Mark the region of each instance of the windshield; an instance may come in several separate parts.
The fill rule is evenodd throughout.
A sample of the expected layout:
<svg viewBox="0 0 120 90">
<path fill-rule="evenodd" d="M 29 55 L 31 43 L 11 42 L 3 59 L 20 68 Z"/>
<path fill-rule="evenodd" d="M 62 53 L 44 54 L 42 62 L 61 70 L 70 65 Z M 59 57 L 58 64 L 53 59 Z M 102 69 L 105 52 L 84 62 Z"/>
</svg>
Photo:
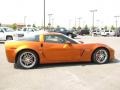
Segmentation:
<svg viewBox="0 0 120 90">
<path fill-rule="evenodd" d="M 69 36 L 63 35 L 65 37 L 69 39 L 77 44 L 80 44 L 80 42 L 74 39 L 67 37 Z"/>
<path fill-rule="evenodd" d="M 78 42 L 64 35 L 52 34 L 47 34 L 46 36 L 45 34 L 44 41 L 49 43 L 53 43 L 66 44 L 64 43 L 69 42 L 73 44 L 78 44 Z"/>
<path fill-rule="evenodd" d="M 6 31 L 4 32 L 14 32 L 14 30 L 7 28 L 2 28 Z"/>
</svg>

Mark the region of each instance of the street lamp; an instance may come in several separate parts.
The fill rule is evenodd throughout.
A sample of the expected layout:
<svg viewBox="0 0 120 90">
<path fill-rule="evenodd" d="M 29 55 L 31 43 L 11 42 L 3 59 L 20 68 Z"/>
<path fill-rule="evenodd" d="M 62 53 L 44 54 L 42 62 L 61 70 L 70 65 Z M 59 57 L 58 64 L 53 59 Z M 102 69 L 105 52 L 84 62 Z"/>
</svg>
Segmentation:
<svg viewBox="0 0 120 90">
<path fill-rule="evenodd" d="M 26 17 L 28 16 L 24 16 L 24 25 L 26 28 Z"/>
<path fill-rule="evenodd" d="M 45 0 L 44 1 L 44 8 L 43 12 L 44 14 L 43 13 L 44 19 L 44 32 L 45 30 Z"/>
<path fill-rule="evenodd" d="M 94 31 L 94 13 L 97 12 L 97 9 L 93 9 L 95 10 L 90 10 L 90 13 L 91 11 L 93 15 L 92 18 L 93 16 L 92 20 L 93 18 L 92 23 L 92 27 Z"/>
<path fill-rule="evenodd" d="M 52 18 L 51 26 L 54 28 L 54 18 Z"/>
<path fill-rule="evenodd" d="M 116 31 L 118 27 L 117 22 L 118 24 L 118 19 L 120 16 L 114 16 L 116 19 L 115 23 L 116 21 Z"/>
<path fill-rule="evenodd" d="M 80 26 L 81 17 L 78 18 L 79 24 L 79 28 Z"/>
<path fill-rule="evenodd" d="M 76 16 L 75 18 L 75 31 L 76 29 Z"/>
<path fill-rule="evenodd" d="M 71 27 L 71 19 L 69 19 L 68 24 L 69 30 Z"/>
<path fill-rule="evenodd" d="M 51 24 L 51 16 L 54 14 L 48 14 L 49 18 L 49 24 L 48 22 L 49 27 L 49 31 L 51 27 L 50 28 Z"/>
</svg>

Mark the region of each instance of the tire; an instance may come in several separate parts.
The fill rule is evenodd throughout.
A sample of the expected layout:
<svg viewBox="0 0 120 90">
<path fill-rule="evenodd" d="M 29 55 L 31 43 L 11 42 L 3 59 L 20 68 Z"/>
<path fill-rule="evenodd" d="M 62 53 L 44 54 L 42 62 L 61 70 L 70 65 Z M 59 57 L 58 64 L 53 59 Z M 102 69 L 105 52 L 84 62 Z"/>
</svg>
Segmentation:
<svg viewBox="0 0 120 90">
<path fill-rule="evenodd" d="M 16 63 L 15 63 L 17 68 L 28 69 L 35 68 L 37 66 L 39 58 L 38 60 L 38 57 L 35 52 L 28 50 L 24 50 L 26 51 L 21 51 L 18 55 Z"/>
<path fill-rule="evenodd" d="M 97 36 L 96 32 L 95 34 L 94 32 L 94 36 Z"/>
<path fill-rule="evenodd" d="M 7 35 L 6 40 L 13 40 L 13 37 L 12 36 L 8 36 Z"/>
<path fill-rule="evenodd" d="M 108 36 L 111 34 L 107 33 L 107 37 Z"/>
<path fill-rule="evenodd" d="M 107 50 L 104 48 L 100 48 L 96 50 L 95 51 L 92 56 L 92 61 L 97 64 L 103 64 L 108 62 L 109 60 L 109 54 L 108 50 Z"/>
</svg>

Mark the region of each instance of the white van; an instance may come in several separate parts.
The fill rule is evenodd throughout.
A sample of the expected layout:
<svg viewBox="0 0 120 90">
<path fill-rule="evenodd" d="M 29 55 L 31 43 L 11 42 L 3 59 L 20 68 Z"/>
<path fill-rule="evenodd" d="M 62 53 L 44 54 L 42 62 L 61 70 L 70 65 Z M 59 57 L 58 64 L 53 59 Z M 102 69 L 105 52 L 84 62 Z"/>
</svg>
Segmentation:
<svg viewBox="0 0 120 90">
<path fill-rule="evenodd" d="M 101 36 L 114 36 L 115 35 L 115 31 L 111 30 L 107 30 L 103 29 L 105 30 L 101 30 Z"/>
</svg>

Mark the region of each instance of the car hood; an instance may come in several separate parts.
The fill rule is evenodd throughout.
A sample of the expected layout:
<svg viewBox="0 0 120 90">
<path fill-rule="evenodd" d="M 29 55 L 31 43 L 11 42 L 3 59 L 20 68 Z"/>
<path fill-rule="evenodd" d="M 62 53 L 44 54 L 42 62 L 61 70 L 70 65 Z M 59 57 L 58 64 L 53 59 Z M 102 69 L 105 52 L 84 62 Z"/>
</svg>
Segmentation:
<svg viewBox="0 0 120 90">
<path fill-rule="evenodd" d="M 82 46 L 88 49 L 93 49 L 103 47 L 109 49 L 113 49 L 111 47 L 105 44 L 97 43 L 89 43 L 87 44 L 83 44 Z"/>
</svg>

